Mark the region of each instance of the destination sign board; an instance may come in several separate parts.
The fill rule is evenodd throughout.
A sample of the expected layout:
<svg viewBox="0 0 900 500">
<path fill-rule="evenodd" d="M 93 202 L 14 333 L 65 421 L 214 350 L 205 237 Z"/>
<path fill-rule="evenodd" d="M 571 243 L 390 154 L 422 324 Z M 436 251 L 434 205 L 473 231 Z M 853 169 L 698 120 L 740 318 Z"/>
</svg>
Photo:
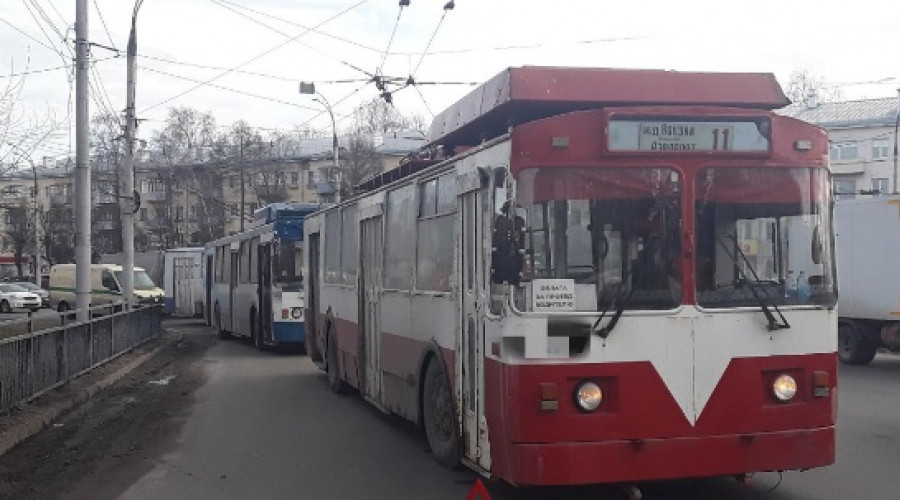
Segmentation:
<svg viewBox="0 0 900 500">
<path fill-rule="evenodd" d="M 635 151 L 689 153 L 696 152 L 706 152 L 767 151 L 769 147 L 769 140 L 758 125 L 758 121 L 699 121 L 680 119 L 668 119 L 648 117 L 642 118 L 617 119 L 614 117 L 609 124 L 609 151 Z"/>
</svg>

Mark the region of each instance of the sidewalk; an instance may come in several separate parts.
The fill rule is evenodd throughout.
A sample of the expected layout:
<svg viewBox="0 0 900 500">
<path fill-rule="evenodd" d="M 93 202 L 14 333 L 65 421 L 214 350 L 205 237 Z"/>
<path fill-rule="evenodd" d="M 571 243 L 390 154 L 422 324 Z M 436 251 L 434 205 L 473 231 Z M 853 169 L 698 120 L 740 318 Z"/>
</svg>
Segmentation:
<svg viewBox="0 0 900 500">
<path fill-rule="evenodd" d="M 4 414 L 0 414 L 0 457 L 17 445 L 51 425 L 53 421 L 63 414 L 114 384 L 147 361 L 167 346 L 178 341 L 184 336 L 175 330 L 164 327 L 160 335 L 111 361 L 61 386 L 42 395 L 28 403 L 24 403 Z"/>
</svg>

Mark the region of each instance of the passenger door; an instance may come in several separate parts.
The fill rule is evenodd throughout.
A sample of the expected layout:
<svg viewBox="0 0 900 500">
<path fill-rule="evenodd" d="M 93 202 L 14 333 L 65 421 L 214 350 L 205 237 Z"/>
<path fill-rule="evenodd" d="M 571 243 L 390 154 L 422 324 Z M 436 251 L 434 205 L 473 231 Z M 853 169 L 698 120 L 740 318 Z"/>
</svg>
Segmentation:
<svg viewBox="0 0 900 500">
<path fill-rule="evenodd" d="M 364 360 L 365 366 L 361 388 L 365 396 L 380 405 L 382 394 L 382 381 L 380 365 L 380 312 L 382 283 L 383 243 L 382 217 L 378 216 L 361 221 L 361 254 L 361 277 L 359 298 L 360 302 L 359 316 L 362 323 L 360 331 L 362 332 L 360 359 Z"/>
<path fill-rule="evenodd" d="M 272 276 L 271 267 L 272 243 L 261 244 L 258 246 L 258 305 L 259 309 L 257 314 L 258 318 L 258 331 L 264 344 L 273 342 L 273 322 L 272 299 Z"/>
<path fill-rule="evenodd" d="M 460 232 L 458 242 L 460 296 L 459 337 L 456 375 L 457 401 L 461 406 L 463 419 L 462 434 L 463 456 L 489 471 L 490 467 L 489 449 L 485 449 L 487 445 L 487 429 L 484 408 L 484 373 L 484 334 L 482 318 L 486 286 L 485 279 L 483 243 L 486 236 L 484 224 L 484 205 L 487 194 L 483 189 L 462 194 L 459 198 L 459 222 Z"/>
</svg>

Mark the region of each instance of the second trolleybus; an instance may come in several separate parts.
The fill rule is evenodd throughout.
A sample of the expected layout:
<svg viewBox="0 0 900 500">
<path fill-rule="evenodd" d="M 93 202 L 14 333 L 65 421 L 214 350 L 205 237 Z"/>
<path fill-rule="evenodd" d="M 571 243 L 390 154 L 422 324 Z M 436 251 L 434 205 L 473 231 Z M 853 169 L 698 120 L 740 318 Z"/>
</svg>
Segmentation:
<svg viewBox="0 0 900 500">
<path fill-rule="evenodd" d="M 438 116 L 431 128 L 430 147 L 396 169 L 365 182 L 359 195 L 307 218 L 307 348 L 337 392 L 353 387 L 374 405 L 422 425 L 435 458 L 449 467 L 461 461 L 481 473 L 523 486 L 626 482 L 813 468 L 835 462 L 836 302 L 827 139 L 823 129 L 772 112 L 789 103 L 772 75 L 528 67 L 507 69 Z"/>
<path fill-rule="evenodd" d="M 303 249 L 303 218 L 318 209 L 321 205 L 276 203 L 257 210 L 252 223 L 246 231 L 210 242 L 204 247 L 205 305 L 204 315 L 208 324 L 217 328 L 221 337 L 243 337 L 251 339 L 258 348 L 288 344 L 303 345 L 304 329 L 303 317 L 304 307 L 302 263 Z"/>
</svg>

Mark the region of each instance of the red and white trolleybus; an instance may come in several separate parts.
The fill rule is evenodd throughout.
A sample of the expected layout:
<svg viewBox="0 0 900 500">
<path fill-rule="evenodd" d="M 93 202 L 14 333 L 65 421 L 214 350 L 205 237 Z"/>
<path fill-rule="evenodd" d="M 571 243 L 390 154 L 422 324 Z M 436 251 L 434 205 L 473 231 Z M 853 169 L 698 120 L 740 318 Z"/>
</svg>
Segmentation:
<svg viewBox="0 0 900 500">
<path fill-rule="evenodd" d="M 396 169 L 365 182 L 358 195 L 306 219 L 308 350 L 337 392 L 352 387 L 378 407 L 422 425 L 434 456 L 446 466 L 460 463 L 516 485 L 616 483 L 818 467 L 834 463 L 836 400 L 836 301 L 827 138 L 820 128 L 771 112 L 788 102 L 772 75 L 525 67 L 505 70 L 435 118 L 428 148 Z"/>
</svg>

